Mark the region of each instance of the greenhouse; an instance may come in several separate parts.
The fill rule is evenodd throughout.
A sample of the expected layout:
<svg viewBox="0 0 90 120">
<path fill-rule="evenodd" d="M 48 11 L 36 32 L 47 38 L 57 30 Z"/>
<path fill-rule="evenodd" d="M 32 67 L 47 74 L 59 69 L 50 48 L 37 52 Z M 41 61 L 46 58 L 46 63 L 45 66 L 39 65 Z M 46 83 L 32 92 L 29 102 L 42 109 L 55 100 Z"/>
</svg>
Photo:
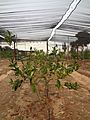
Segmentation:
<svg viewBox="0 0 90 120">
<path fill-rule="evenodd" d="M 0 120 L 90 120 L 90 0 L 14 0 L 0 0 Z"/>
</svg>

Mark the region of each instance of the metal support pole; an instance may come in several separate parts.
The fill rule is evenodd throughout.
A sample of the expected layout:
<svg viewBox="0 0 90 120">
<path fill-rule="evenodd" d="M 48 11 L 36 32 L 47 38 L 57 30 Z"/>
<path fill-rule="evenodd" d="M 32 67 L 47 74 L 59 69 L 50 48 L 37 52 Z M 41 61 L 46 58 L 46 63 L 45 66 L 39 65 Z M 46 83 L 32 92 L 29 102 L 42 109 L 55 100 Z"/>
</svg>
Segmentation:
<svg viewBox="0 0 90 120">
<path fill-rule="evenodd" d="M 48 39 L 47 41 L 47 55 L 48 53 Z"/>
<path fill-rule="evenodd" d="M 68 37 L 68 48 L 67 52 L 68 56 L 67 54 L 68 58 L 69 60 L 69 45 L 70 47 L 69 39 L 69 35 Z"/>
<path fill-rule="evenodd" d="M 13 57 L 16 62 L 16 50 L 15 43 L 16 45 L 16 40 L 12 41 L 14 42 L 14 48 Z"/>
</svg>

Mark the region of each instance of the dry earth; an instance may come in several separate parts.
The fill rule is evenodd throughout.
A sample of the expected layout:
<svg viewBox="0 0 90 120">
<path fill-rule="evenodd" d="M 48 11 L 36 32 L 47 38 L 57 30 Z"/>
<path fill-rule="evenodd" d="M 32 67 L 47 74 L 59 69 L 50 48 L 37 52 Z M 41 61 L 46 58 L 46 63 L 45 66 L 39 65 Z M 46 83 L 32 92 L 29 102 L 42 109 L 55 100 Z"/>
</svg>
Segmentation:
<svg viewBox="0 0 90 120">
<path fill-rule="evenodd" d="M 19 89 L 16 92 L 12 91 L 11 87 L 9 83 L 10 78 L 14 78 L 13 72 L 8 68 L 9 62 L 10 61 L 5 60 L 1 60 L 0 63 L 0 120 L 47 120 L 47 115 L 46 106 L 43 102 L 41 103 L 40 103 L 36 94 L 32 94 L 30 86 L 26 83 Z M 51 99 L 49 105 L 50 103 L 51 108 L 53 108 L 53 115 L 51 119 L 52 120 L 90 120 L 90 62 L 88 62 L 83 64 L 79 63 L 81 64 L 80 70 L 79 68 L 78 72 L 74 72 L 63 81 L 68 81 L 72 82 L 76 81 L 79 83 L 80 87 L 78 90 L 70 90 L 64 87 L 58 91 L 53 84 L 51 85 L 50 92 L 50 97 Z"/>
</svg>

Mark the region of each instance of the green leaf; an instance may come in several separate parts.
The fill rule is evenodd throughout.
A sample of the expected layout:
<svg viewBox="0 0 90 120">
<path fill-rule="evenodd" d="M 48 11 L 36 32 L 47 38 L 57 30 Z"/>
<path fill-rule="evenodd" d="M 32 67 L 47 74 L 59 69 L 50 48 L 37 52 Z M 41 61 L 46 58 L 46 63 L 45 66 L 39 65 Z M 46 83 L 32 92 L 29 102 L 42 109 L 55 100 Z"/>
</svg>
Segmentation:
<svg viewBox="0 0 90 120">
<path fill-rule="evenodd" d="M 31 86 L 32 88 L 32 90 L 35 94 L 36 90 L 36 86 L 33 82 Z"/>
<path fill-rule="evenodd" d="M 13 80 L 11 78 L 9 83 L 12 85 L 13 84 Z"/>
<path fill-rule="evenodd" d="M 47 67 L 48 66 L 45 65 L 41 66 L 41 70 L 40 68 L 41 73 L 46 74 L 48 72 Z"/>
<path fill-rule="evenodd" d="M 73 83 L 69 82 L 65 82 L 65 84 L 64 84 L 67 88 L 77 90 L 79 88 L 79 84 L 77 82 Z"/>
<path fill-rule="evenodd" d="M 19 86 L 20 87 L 23 81 L 18 79 L 14 81 L 14 80 L 11 79 L 10 83 L 12 87 L 12 88 L 15 92 Z"/>
<path fill-rule="evenodd" d="M 32 78 L 33 77 L 29 76 L 30 84 L 32 84 Z"/>
<path fill-rule="evenodd" d="M 60 80 L 57 80 L 56 85 L 55 85 L 58 89 L 62 86 Z"/>
</svg>

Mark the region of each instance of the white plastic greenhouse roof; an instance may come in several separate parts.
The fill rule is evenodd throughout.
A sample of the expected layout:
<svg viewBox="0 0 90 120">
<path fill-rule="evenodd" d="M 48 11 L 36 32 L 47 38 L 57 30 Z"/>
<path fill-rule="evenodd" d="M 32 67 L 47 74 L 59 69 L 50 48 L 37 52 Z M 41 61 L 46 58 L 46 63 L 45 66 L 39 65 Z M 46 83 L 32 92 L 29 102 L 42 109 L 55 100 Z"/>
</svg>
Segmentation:
<svg viewBox="0 0 90 120">
<path fill-rule="evenodd" d="M 69 6 L 73 0 L 0 0 L 0 28 L 4 28 L 9 30 L 15 33 L 15 35 L 16 33 L 18 38 L 29 39 L 35 40 L 42 39 L 49 37 L 53 27 L 54 26 L 60 21 L 62 17 L 65 13 L 69 7 Z M 70 16 L 64 23 L 56 32 L 56 36 L 57 34 L 59 35 L 61 34 L 66 35 L 73 36 L 78 32 L 84 30 L 85 30 L 88 32 L 90 32 L 90 0 L 81 0 L 77 7 Z"/>
</svg>

